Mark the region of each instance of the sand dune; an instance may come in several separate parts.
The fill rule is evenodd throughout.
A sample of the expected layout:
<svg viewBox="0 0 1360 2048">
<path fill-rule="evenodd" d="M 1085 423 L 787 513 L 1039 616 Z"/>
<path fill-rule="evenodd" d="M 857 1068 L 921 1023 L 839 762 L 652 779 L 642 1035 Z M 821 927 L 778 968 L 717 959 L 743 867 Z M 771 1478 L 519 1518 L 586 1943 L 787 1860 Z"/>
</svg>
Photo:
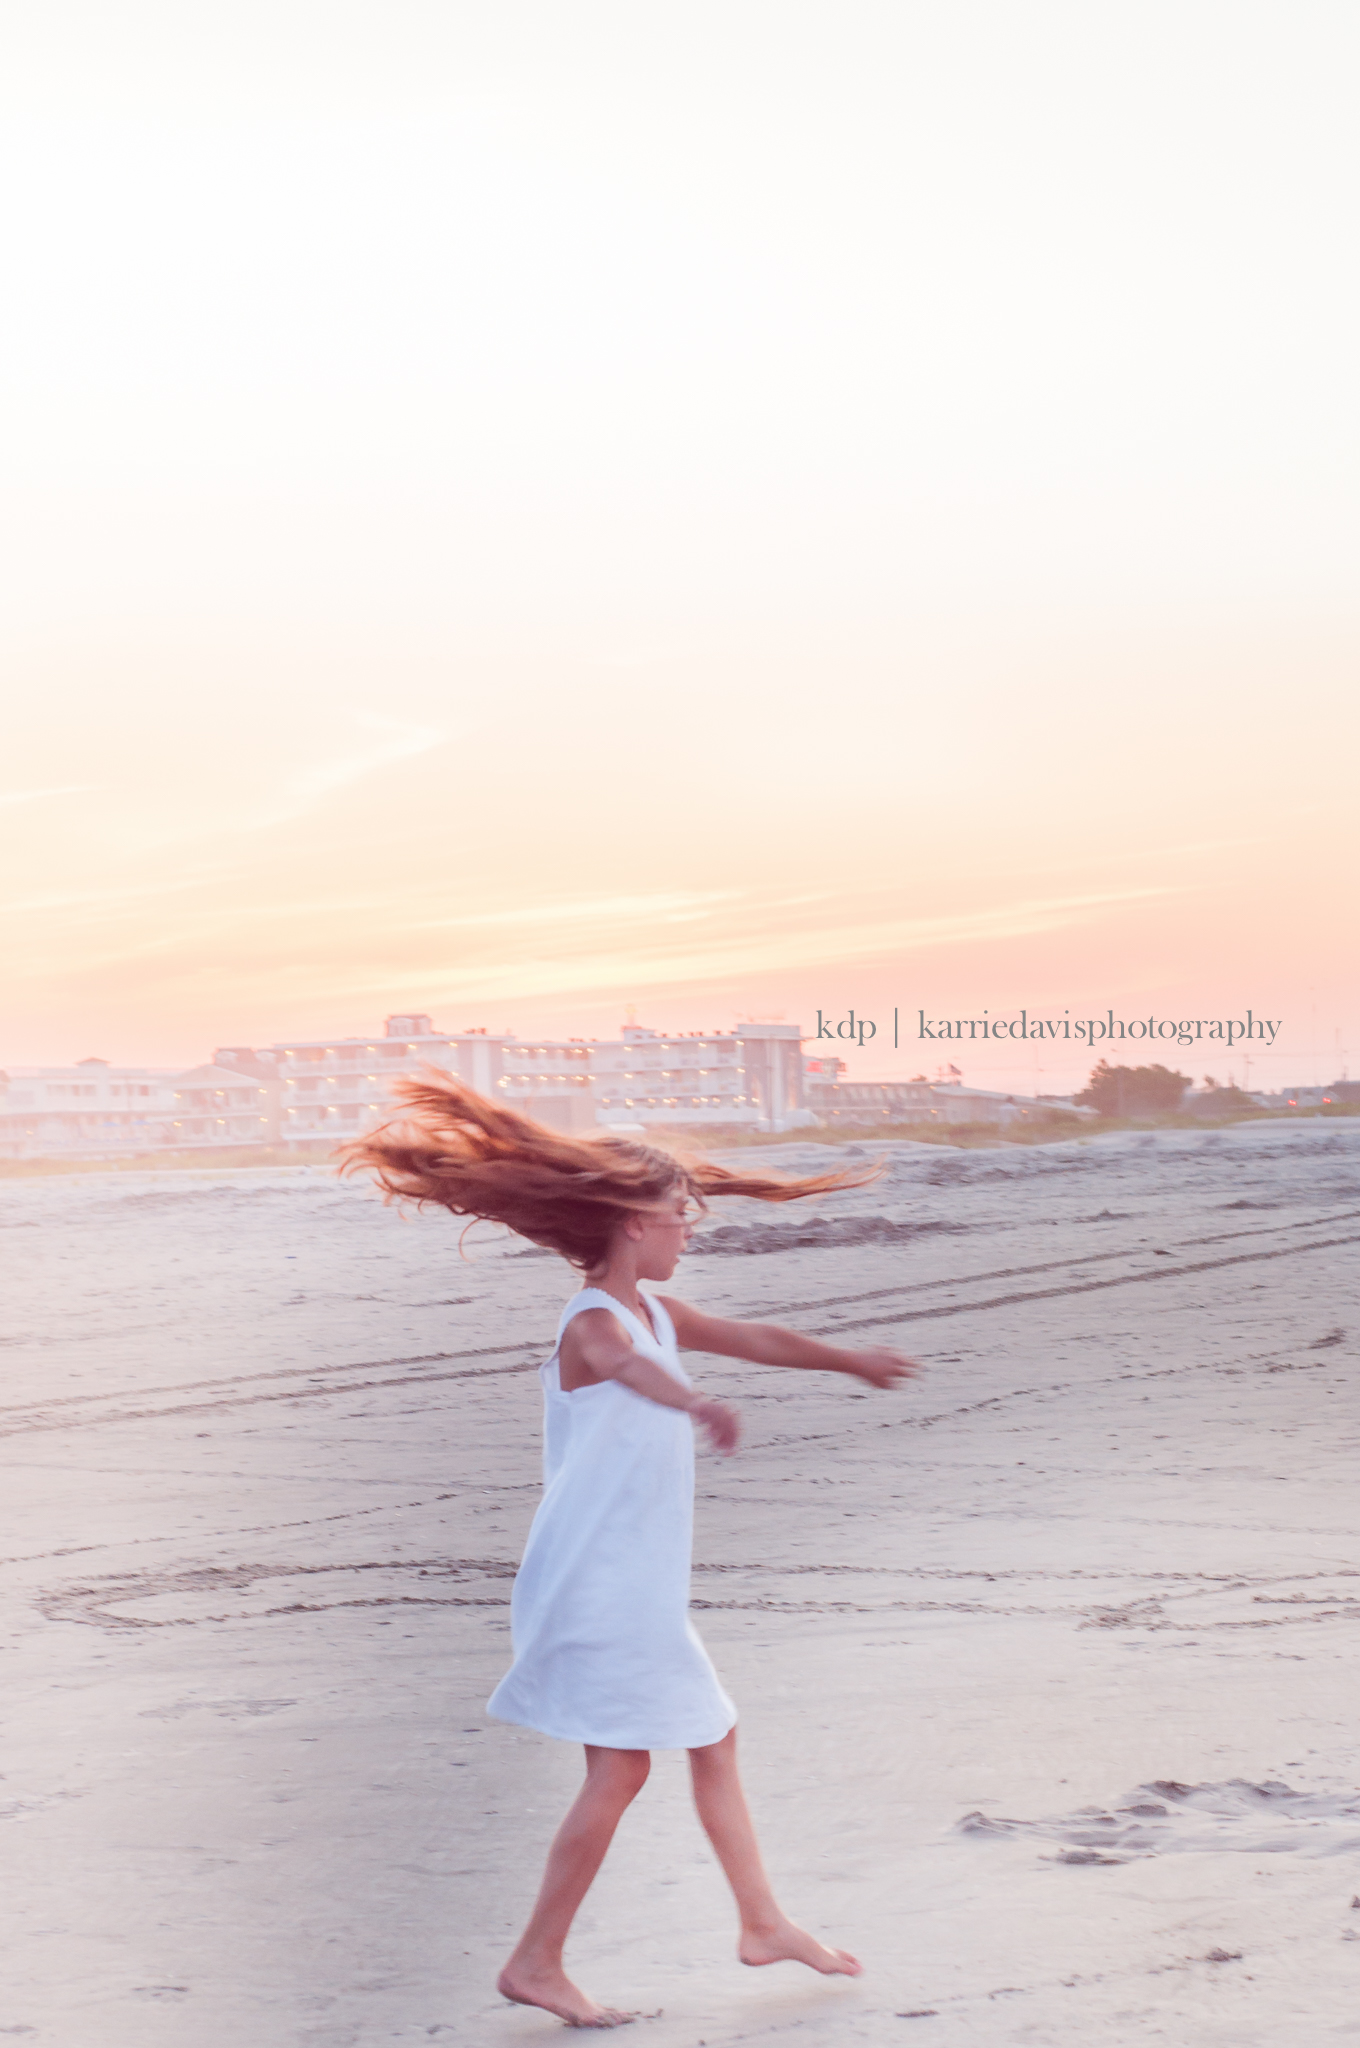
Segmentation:
<svg viewBox="0 0 1360 2048">
<path fill-rule="evenodd" d="M 869 1965 L 857 1984 L 739 1969 L 722 1882 L 688 1811 L 681 1759 L 662 1758 L 581 1920 L 573 1963 L 597 1994 L 655 2014 L 635 2037 L 664 2048 L 744 2042 L 1261 2043 L 1358 2033 L 1353 1985 L 1360 1916 L 1360 1549 L 1355 1514 L 1360 1128 L 1313 1122 L 966 1153 L 889 1145 L 883 1181 L 800 1212 L 721 1206 L 674 1287 L 705 1306 L 913 1349 L 931 1370 L 912 1391 L 875 1396 L 840 1380 L 699 1362 L 704 1381 L 743 1403 L 749 1441 L 735 1460 L 701 1459 L 695 1591 L 700 1626 L 742 1710 L 748 1781 L 788 1907 Z M 483 1230 L 464 1261 L 446 1220 L 405 1221 L 313 1168 L 293 1172 L 104 1176 L 0 1185 L 7 1277 L 0 1424 L 7 1466 L 5 1813 L 12 1959 L 0 2031 L 70 2048 L 367 2048 L 370 2043 L 518 2044 L 560 2038 L 554 2021 L 504 2006 L 489 1988 L 578 1767 L 565 1747 L 485 1721 L 480 1706 L 507 1657 L 509 1579 L 538 1493 L 538 1363 L 568 1279 L 560 1264 Z M 788 1146 L 784 1163 L 825 1165 L 821 1147 Z"/>
</svg>

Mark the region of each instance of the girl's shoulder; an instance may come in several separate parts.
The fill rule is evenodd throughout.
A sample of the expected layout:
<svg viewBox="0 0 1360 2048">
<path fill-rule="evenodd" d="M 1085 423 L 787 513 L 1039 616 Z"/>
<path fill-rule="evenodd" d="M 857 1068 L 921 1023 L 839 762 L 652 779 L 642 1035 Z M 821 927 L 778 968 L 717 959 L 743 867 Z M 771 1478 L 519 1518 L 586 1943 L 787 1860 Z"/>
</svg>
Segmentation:
<svg viewBox="0 0 1360 2048">
<path fill-rule="evenodd" d="M 608 1317 L 632 1341 L 635 1326 L 646 1332 L 646 1318 L 636 1316 L 626 1303 L 602 1289 L 586 1287 L 581 1289 L 569 1299 L 562 1312 L 558 1328 L 559 1342 L 568 1337 L 572 1327 L 589 1319 L 587 1326 L 599 1331 L 605 1327 L 603 1319 Z"/>
<path fill-rule="evenodd" d="M 622 1305 L 603 1290 L 590 1287 L 582 1287 L 568 1298 L 562 1309 L 560 1321 L 565 1324 L 577 1315 L 598 1309 L 610 1311 Z"/>
</svg>

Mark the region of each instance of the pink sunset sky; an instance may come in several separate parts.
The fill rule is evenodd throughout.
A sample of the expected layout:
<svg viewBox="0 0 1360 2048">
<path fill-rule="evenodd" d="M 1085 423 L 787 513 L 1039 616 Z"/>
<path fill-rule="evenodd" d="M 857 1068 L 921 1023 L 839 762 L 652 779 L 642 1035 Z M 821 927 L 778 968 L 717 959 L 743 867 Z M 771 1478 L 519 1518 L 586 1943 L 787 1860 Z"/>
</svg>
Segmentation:
<svg viewBox="0 0 1360 2048">
<path fill-rule="evenodd" d="M 1356 1054 L 1357 436 L 1355 14 L 1344 6 L 788 5 L 240 5 L 227 10 L 53 4 L 10 17 L 2 84 L 7 186 L 28 196 L 9 226 L 6 714 L 0 781 L 0 1066 L 81 1058 L 189 1065 L 220 1044 L 374 1030 L 389 1010 L 428 1010 L 442 1026 L 612 1036 L 626 1013 L 673 1031 L 849 1008 L 881 1022 L 856 1074 L 933 1071 L 932 1047 L 887 1047 L 885 1018 L 1008 1012 L 1282 1018 L 1252 1084 L 1330 1078 Z M 1084 1078 L 1088 1057 L 980 1046 L 959 1063 L 977 1084 L 1058 1090 Z M 1240 1061 L 1166 1058 L 1241 1079 Z"/>
</svg>

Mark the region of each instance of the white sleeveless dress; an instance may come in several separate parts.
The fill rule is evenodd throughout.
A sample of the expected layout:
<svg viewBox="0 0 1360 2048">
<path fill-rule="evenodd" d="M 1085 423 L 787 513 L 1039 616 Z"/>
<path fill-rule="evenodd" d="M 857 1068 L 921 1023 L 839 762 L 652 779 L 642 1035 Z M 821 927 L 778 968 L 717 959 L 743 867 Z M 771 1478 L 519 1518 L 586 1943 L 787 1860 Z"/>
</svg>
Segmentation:
<svg viewBox="0 0 1360 2048">
<path fill-rule="evenodd" d="M 511 1598 L 514 1663 L 487 1703 L 490 1715 L 561 1739 L 622 1749 L 697 1748 L 720 1741 L 738 1718 L 689 1619 L 694 1477 L 693 1427 L 688 1413 L 659 1405 L 614 1380 L 563 1392 L 558 1361 L 562 1336 L 571 1318 L 586 1309 L 604 1307 L 617 1317 L 639 1351 L 688 1388 L 669 1317 L 654 1299 L 648 1301 L 655 1331 L 605 1291 L 586 1287 L 572 1298 L 561 1316 L 554 1353 L 539 1370 L 545 1397 L 544 1494 L 533 1522 Z"/>
</svg>

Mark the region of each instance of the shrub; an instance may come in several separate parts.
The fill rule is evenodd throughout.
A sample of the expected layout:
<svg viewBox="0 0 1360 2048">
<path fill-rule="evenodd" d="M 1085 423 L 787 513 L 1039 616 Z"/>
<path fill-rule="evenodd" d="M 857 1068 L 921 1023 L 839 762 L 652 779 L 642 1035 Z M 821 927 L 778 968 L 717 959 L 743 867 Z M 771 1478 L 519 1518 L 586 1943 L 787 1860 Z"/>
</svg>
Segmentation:
<svg viewBox="0 0 1360 2048">
<path fill-rule="evenodd" d="M 1111 1067 L 1103 1058 L 1094 1069 L 1085 1090 L 1073 1097 L 1074 1104 L 1095 1108 L 1101 1115 L 1121 1117 L 1175 1112 L 1180 1106 L 1182 1097 L 1191 1084 L 1191 1078 L 1159 1064 L 1137 1067 Z"/>
</svg>

